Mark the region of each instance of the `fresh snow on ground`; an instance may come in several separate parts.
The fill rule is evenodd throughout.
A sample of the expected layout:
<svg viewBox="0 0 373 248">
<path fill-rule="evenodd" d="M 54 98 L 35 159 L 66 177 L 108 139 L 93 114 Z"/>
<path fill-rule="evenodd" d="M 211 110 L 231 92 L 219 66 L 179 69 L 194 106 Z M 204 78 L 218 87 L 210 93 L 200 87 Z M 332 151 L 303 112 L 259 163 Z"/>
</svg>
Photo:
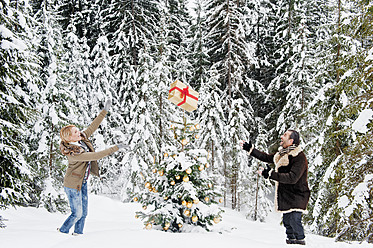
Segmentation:
<svg viewBox="0 0 373 248">
<path fill-rule="evenodd" d="M 141 210 L 141 206 L 137 203 L 123 203 L 103 196 L 89 195 L 89 211 L 83 235 L 77 237 L 56 232 L 56 228 L 61 226 L 67 216 L 59 213 L 50 213 L 41 208 L 12 208 L 0 212 L 2 218 L 9 219 L 4 223 L 8 226 L 0 231 L 0 248 L 85 248 L 83 247 L 96 248 L 134 247 L 139 248 L 164 248 L 168 247 L 187 248 L 195 247 L 230 248 L 250 247 L 257 248 L 290 247 L 301 247 L 297 245 L 285 245 L 284 227 L 280 225 L 281 215 L 277 213 L 272 213 L 268 216 L 267 221 L 263 223 L 247 220 L 242 213 L 227 209 L 223 215 L 223 221 L 215 225 L 212 232 L 206 232 L 199 229 L 186 233 L 172 233 L 155 230 L 145 230 L 141 221 L 134 218 L 135 212 Z M 306 236 L 307 247 L 322 248 L 373 248 L 373 245 L 365 242 L 361 244 L 356 243 L 350 244 L 337 242 L 333 239 L 310 234 Z"/>
</svg>

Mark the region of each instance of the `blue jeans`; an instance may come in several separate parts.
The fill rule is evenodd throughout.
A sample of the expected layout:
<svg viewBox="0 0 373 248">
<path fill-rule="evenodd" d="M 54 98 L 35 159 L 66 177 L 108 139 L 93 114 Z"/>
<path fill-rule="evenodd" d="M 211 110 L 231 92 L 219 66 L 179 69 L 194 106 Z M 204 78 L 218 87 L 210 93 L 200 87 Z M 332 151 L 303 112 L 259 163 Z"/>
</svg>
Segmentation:
<svg viewBox="0 0 373 248">
<path fill-rule="evenodd" d="M 283 214 L 283 223 L 286 229 L 287 238 L 290 239 L 294 239 L 301 240 L 305 238 L 304 231 L 301 220 L 302 218 L 302 212 L 297 211 L 293 211 L 293 212 Z"/>
<path fill-rule="evenodd" d="M 70 228 L 75 225 L 74 229 L 74 233 L 83 234 L 83 230 L 85 222 L 86 217 L 88 212 L 88 201 L 87 182 L 82 184 L 81 192 L 75 189 L 64 187 L 65 192 L 68 198 L 70 207 L 71 209 L 71 213 L 69 217 L 65 221 L 60 229 L 61 232 L 65 233 L 69 233 Z"/>
</svg>

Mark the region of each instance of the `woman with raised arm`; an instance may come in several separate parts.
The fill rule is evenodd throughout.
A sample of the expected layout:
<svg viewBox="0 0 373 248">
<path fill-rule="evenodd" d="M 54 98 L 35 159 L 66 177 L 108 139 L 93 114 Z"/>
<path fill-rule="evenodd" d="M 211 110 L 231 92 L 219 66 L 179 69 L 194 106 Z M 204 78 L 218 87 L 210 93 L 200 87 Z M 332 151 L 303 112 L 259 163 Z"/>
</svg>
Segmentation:
<svg viewBox="0 0 373 248">
<path fill-rule="evenodd" d="M 111 105 L 111 101 L 109 99 L 105 104 L 103 109 L 86 130 L 81 132 L 75 125 L 68 125 L 62 128 L 60 132 L 61 141 L 60 146 L 60 150 L 62 154 L 67 156 L 68 162 L 68 167 L 64 179 L 64 189 L 68 199 L 71 211 L 70 215 L 65 221 L 61 227 L 56 229 L 62 233 L 69 233 L 70 228 L 75 224 L 73 235 L 77 236 L 78 235 L 83 234 L 84 225 L 87 214 L 88 202 L 88 194 L 87 181 L 90 174 L 97 176 L 99 176 L 99 168 L 97 160 L 109 155 L 125 147 L 124 143 L 113 146 L 108 149 L 97 152 L 94 151 L 93 145 L 88 138 L 93 134 L 105 117 Z"/>
</svg>

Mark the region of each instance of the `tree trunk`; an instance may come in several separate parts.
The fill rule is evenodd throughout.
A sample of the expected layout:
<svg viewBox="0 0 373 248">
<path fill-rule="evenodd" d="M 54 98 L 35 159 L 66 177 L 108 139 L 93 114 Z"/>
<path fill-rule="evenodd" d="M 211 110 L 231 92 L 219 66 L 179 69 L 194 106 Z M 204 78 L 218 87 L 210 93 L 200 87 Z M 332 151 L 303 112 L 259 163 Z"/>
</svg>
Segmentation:
<svg viewBox="0 0 373 248">
<path fill-rule="evenodd" d="M 49 159 L 49 172 L 51 175 L 52 169 L 53 153 L 53 136 L 54 126 L 52 122 L 51 129 L 50 144 Z"/>
</svg>

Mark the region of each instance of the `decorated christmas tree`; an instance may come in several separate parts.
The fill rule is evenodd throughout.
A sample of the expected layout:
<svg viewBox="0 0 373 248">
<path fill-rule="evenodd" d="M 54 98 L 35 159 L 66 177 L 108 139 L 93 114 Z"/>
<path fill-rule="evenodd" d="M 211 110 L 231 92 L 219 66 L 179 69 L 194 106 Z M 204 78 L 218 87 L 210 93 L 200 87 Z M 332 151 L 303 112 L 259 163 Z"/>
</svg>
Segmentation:
<svg viewBox="0 0 373 248">
<path fill-rule="evenodd" d="M 221 213 L 223 212 L 218 206 L 218 201 L 223 202 L 219 194 L 213 183 L 213 178 L 209 177 L 208 169 L 209 167 L 210 153 L 204 149 L 195 149 L 193 146 L 194 141 L 199 138 L 199 133 L 200 128 L 199 124 L 188 123 L 185 116 L 182 122 L 172 122 L 170 126 L 169 130 L 174 138 L 174 145 L 165 147 L 162 150 L 163 155 L 158 160 L 155 156 L 153 165 L 149 166 L 149 170 L 141 175 L 146 189 L 143 193 L 134 197 L 134 201 L 140 202 L 143 206 L 144 211 L 136 213 L 136 218 L 143 219 L 146 229 L 154 228 L 166 231 L 177 232 L 187 231 L 194 227 L 198 226 L 208 230 L 210 226 L 221 221 Z"/>
</svg>

